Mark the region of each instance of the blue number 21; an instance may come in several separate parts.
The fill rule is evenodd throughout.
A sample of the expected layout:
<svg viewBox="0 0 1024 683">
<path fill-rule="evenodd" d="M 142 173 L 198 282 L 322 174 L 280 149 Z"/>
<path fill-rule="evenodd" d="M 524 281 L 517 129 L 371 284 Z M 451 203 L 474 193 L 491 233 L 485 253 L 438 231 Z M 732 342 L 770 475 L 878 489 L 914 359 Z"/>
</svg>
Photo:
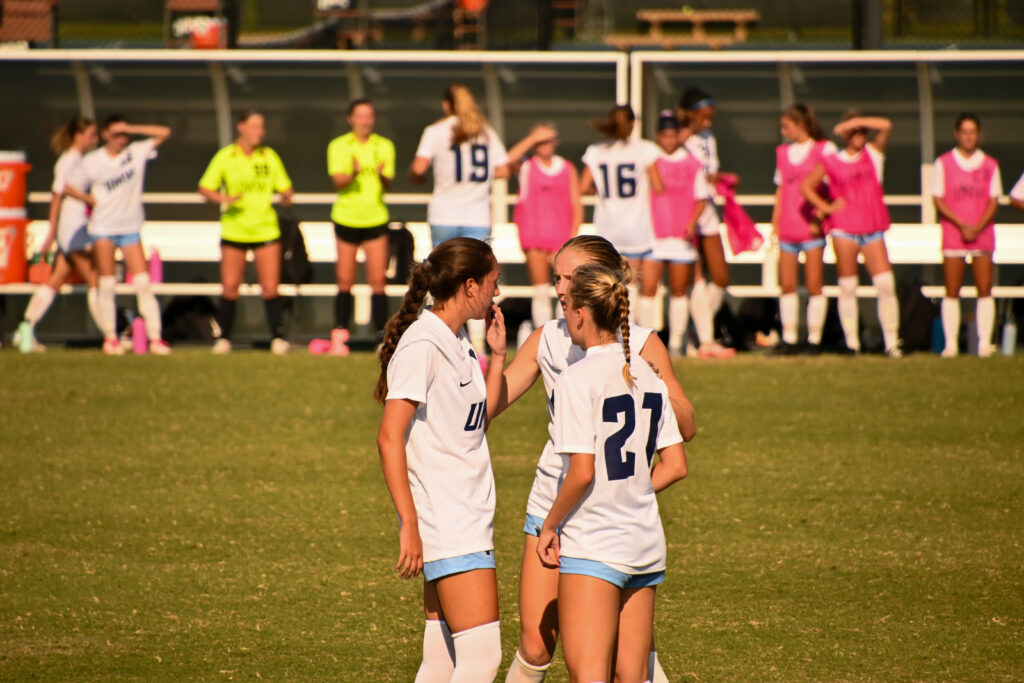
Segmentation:
<svg viewBox="0 0 1024 683">
<path fill-rule="evenodd" d="M 623 452 L 626 443 L 636 427 L 636 418 L 633 399 L 630 395 L 625 394 L 605 399 L 602 409 L 602 420 L 607 423 L 617 423 L 619 414 L 624 416 L 623 426 L 605 440 L 604 455 L 609 481 L 625 479 L 635 474 L 635 453 L 630 451 Z M 650 467 L 655 449 L 658 425 L 661 419 L 663 403 L 661 394 L 648 392 L 643 395 L 642 408 L 651 411 L 650 426 L 645 451 L 647 466 Z"/>
</svg>

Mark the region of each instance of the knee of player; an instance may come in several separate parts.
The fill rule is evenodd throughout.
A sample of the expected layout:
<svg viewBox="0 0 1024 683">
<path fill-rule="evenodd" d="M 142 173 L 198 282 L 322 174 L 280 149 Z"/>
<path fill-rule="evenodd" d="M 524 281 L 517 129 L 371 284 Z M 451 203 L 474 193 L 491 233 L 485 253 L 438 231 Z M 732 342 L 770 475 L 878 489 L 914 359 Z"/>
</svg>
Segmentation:
<svg viewBox="0 0 1024 683">
<path fill-rule="evenodd" d="M 551 663 L 555 643 L 553 638 L 546 639 L 542 633 L 535 629 L 528 629 L 524 628 L 521 634 L 519 648 L 519 653 L 522 659 L 527 663 L 534 666 L 542 666 Z"/>
</svg>

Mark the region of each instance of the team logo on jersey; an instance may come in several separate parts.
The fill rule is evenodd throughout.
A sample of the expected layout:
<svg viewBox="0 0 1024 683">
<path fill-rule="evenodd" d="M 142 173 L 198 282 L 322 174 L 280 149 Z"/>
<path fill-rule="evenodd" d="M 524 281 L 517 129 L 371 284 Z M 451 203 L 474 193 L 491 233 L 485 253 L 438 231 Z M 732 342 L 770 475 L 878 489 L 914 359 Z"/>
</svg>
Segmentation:
<svg viewBox="0 0 1024 683">
<path fill-rule="evenodd" d="M 472 404 L 464 426 L 464 431 L 475 431 L 484 427 L 486 416 L 486 400 Z"/>
</svg>

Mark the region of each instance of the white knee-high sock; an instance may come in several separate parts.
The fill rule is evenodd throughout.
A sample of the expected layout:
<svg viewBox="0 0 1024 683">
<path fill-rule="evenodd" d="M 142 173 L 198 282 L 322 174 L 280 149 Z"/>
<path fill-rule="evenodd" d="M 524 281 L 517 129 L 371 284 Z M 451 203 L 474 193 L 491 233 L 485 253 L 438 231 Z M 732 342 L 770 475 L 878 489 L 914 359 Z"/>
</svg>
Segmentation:
<svg viewBox="0 0 1024 683">
<path fill-rule="evenodd" d="M 713 315 L 709 306 L 707 287 L 705 280 L 699 280 L 693 284 L 690 297 L 691 312 L 695 328 L 701 345 L 709 344 L 714 341 L 713 324 Z"/>
<path fill-rule="evenodd" d="M 958 350 L 958 341 L 961 318 L 960 303 L 959 298 L 944 297 L 941 304 L 941 315 L 944 337 L 945 335 L 945 350 L 952 352 Z"/>
<path fill-rule="evenodd" d="M 798 325 L 799 321 L 798 306 L 798 296 L 796 292 L 782 294 L 779 298 L 780 316 L 783 342 L 790 344 L 796 344 L 798 339 Z"/>
<path fill-rule="evenodd" d="M 52 289 L 47 285 L 43 285 L 34 292 L 24 312 L 24 320 L 35 326 L 42 318 L 46 313 L 53 302 L 57 294 L 56 290 Z"/>
<path fill-rule="evenodd" d="M 808 343 L 816 345 L 821 343 L 827 311 L 827 300 L 825 295 L 811 295 L 808 300 L 807 311 Z"/>
<path fill-rule="evenodd" d="M 669 333 L 668 338 L 669 342 L 668 346 L 671 351 L 679 351 L 682 349 L 684 337 L 689 323 L 689 297 L 685 295 L 677 297 L 675 296 L 669 298 Z"/>
<path fill-rule="evenodd" d="M 988 297 L 978 297 L 976 307 L 976 324 L 978 336 L 978 348 L 980 353 L 984 353 L 988 351 L 991 346 L 992 333 L 994 325 L 995 311 L 994 299 L 989 295 Z"/>
<path fill-rule="evenodd" d="M 636 321 L 639 326 L 654 329 L 655 327 L 655 297 L 641 296 L 638 299 Z"/>
<path fill-rule="evenodd" d="M 423 658 L 414 683 L 448 683 L 455 666 L 455 650 L 451 632 L 445 621 L 427 620 L 425 625 L 423 645 Z"/>
<path fill-rule="evenodd" d="M 496 621 L 453 634 L 455 649 L 455 668 L 450 678 L 450 683 L 474 683 L 493 682 L 501 663 L 500 623 Z"/>
<path fill-rule="evenodd" d="M 539 327 L 552 319 L 552 307 L 551 298 L 549 295 L 550 286 L 546 284 L 533 286 L 531 307 L 532 321 L 535 328 Z"/>
<path fill-rule="evenodd" d="M 891 270 L 873 276 L 872 280 L 877 292 L 877 307 L 878 315 L 883 334 L 885 350 L 893 349 L 899 345 L 899 308 L 896 294 L 895 279 Z"/>
<path fill-rule="evenodd" d="M 98 279 L 98 306 L 100 317 L 102 321 L 100 328 L 103 332 L 106 339 L 113 339 L 116 335 L 116 306 L 115 295 L 116 277 L 112 275 L 101 275 Z"/>
<path fill-rule="evenodd" d="M 514 659 L 507 673 L 505 683 L 543 683 L 546 676 L 546 672 L 550 665 L 550 663 L 538 666 L 532 665 L 524 660 L 517 649 Z"/>
<path fill-rule="evenodd" d="M 649 658 L 649 663 L 648 680 L 652 683 L 668 683 L 667 677 L 658 660 L 656 650 L 651 650 Z"/>
<path fill-rule="evenodd" d="M 113 337 L 114 333 L 112 329 L 107 329 L 100 310 L 98 289 L 94 287 L 88 289 L 86 297 L 87 305 L 89 311 L 97 328 L 101 333 L 104 340 Z"/>
<path fill-rule="evenodd" d="M 638 319 L 638 311 L 639 289 L 638 285 L 635 282 L 627 285 L 627 288 L 630 310 L 629 320 L 636 323 Z"/>
<path fill-rule="evenodd" d="M 141 273 L 133 276 L 133 284 L 136 294 L 139 311 L 144 320 L 148 339 L 152 341 L 161 339 L 162 328 L 161 313 L 158 301 L 153 293 L 148 273 Z"/>
<path fill-rule="evenodd" d="M 840 320 L 846 340 L 847 347 L 856 351 L 860 351 L 859 330 L 859 315 L 856 289 L 858 280 L 857 276 L 838 277 L 839 294 L 838 301 L 838 309 Z"/>
<path fill-rule="evenodd" d="M 724 298 L 725 290 L 713 282 L 708 281 L 706 285 L 709 309 L 710 309 L 712 320 L 721 307 Z"/>
</svg>

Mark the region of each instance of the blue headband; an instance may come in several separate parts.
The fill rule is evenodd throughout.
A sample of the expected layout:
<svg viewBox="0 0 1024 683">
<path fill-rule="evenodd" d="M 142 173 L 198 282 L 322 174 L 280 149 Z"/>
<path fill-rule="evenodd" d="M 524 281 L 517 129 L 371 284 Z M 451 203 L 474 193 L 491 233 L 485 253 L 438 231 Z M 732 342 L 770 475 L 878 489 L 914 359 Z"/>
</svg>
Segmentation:
<svg viewBox="0 0 1024 683">
<path fill-rule="evenodd" d="M 707 107 L 714 107 L 714 101 L 711 97 L 707 97 L 687 107 L 687 111 L 695 111 Z"/>
</svg>

